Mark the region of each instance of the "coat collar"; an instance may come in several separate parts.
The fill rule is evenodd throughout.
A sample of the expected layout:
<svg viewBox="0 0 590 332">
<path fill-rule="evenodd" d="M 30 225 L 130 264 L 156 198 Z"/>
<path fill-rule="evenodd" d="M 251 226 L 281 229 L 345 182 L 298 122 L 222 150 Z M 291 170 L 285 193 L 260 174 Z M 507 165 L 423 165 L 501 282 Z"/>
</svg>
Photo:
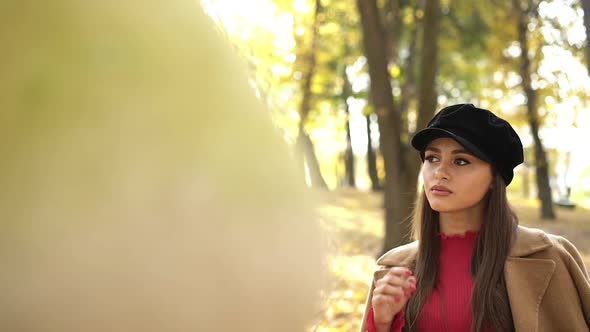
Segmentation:
<svg viewBox="0 0 590 332">
<path fill-rule="evenodd" d="M 518 226 L 513 244 L 509 252 L 509 258 L 514 257 L 525 257 L 546 249 L 552 246 L 552 244 L 546 233 L 539 229 L 529 228 L 522 226 Z M 386 253 L 377 260 L 377 265 L 392 266 L 409 266 L 413 260 L 414 260 L 418 250 L 418 240 L 410 243 L 393 249 Z"/>
<path fill-rule="evenodd" d="M 538 331 L 539 307 L 555 270 L 555 264 L 554 260 L 536 258 L 530 256 L 554 246 L 546 233 L 541 230 L 518 226 L 512 246 L 506 261 L 504 275 L 514 323 L 516 331 Z M 395 248 L 391 250 L 378 259 L 377 263 L 382 266 L 410 266 L 414 260 L 418 250 L 418 242 L 415 241 L 406 245 Z"/>
<path fill-rule="evenodd" d="M 509 253 L 509 257 L 525 257 L 553 246 L 551 242 L 543 230 L 518 226 L 514 242 Z"/>
</svg>

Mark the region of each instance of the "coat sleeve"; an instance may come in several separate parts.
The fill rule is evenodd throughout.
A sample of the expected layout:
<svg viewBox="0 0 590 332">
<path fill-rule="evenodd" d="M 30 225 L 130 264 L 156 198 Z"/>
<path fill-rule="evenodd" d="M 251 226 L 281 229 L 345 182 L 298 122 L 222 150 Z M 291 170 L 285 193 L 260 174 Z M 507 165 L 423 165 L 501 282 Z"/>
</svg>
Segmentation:
<svg viewBox="0 0 590 332">
<path fill-rule="evenodd" d="M 405 314 L 404 310 L 402 310 L 397 314 L 396 314 L 393 321 L 389 332 L 402 332 L 402 330 L 405 325 Z M 368 318 L 366 319 L 367 329 L 368 332 L 375 332 L 377 331 L 374 325 L 373 314 L 373 312 L 372 307 L 369 311 Z"/>
<path fill-rule="evenodd" d="M 567 252 L 569 253 L 568 269 L 577 290 L 580 299 L 585 320 L 587 325 L 590 326 L 590 278 L 583 260 L 579 252 L 573 244 L 563 237 L 560 237 L 559 241 Z"/>
</svg>

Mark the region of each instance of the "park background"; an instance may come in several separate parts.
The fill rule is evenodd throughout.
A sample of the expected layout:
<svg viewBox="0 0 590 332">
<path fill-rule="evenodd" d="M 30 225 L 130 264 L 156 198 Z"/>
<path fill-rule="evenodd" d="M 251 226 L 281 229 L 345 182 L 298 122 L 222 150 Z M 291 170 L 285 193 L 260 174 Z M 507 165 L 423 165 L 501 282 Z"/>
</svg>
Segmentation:
<svg viewBox="0 0 590 332">
<path fill-rule="evenodd" d="M 584 12 L 590 9 L 586 1 L 569 0 L 553 1 L 521 0 L 476 2 L 460 0 L 251 0 L 247 1 L 201 0 L 202 6 L 248 67 L 252 89 L 267 106 L 276 128 L 292 150 L 293 160 L 304 171 L 307 186 L 320 194 L 319 221 L 328 238 L 330 253 L 327 261 L 333 282 L 321 293 L 323 306 L 309 327 L 310 331 L 355 331 L 359 326 L 367 290 L 376 258 L 386 250 L 409 241 L 407 219 L 414 201 L 420 160 L 408 143 L 413 133 L 420 128 L 442 107 L 456 103 L 471 103 L 491 110 L 512 123 L 523 141 L 526 162 L 516 168 L 514 181 L 508 188 L 510 202 L 518 212 L 522 224 L 566 236 L 578 247 L 590 265 L 590 136 L 590 122 L 587 29 Z"/>
</svg>

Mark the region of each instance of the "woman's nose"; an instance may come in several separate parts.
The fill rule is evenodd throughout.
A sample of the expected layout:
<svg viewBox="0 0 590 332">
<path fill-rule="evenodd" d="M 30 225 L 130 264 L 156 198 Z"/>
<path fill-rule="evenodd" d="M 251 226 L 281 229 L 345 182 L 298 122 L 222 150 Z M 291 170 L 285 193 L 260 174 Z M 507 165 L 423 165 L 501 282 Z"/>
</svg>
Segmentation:
<svg viewBox="0 0 590 332">
<path fill-rule="evenodd" d="M 444 179 L 448 180 L 450 176 L 448 169 L 445 165 L 441 163 L 436 169 L 434 175 L 437 180 Z"/>
</svg>

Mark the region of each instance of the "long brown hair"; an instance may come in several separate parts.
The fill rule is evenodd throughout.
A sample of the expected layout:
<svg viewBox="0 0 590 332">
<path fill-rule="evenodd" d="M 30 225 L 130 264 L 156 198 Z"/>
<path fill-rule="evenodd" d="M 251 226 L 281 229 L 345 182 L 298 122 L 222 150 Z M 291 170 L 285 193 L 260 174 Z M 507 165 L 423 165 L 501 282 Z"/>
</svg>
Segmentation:
<svg viewBox="0 0 590 332">
<path fill-rule="evenodd" d="M 507 200 L 505 183 L 500 175 L 496 175 L 492 182 L 492 187 L 483 199 L 487 200 L 484 214 L 485 218 L 479 233 L 472 256 L 470 272 L 474 279 L 474 285 L 471 297 L 472 315 L 471 332 L 481 331 L 486 328 L 490 328 L 497 332 L 514 331 L 510 308 L 503 274 L 505 262 L 508 255 L 518 220 Z M 431 208 L 423 191 L 418 196 L 414 211 L 413 226 L 413 237 L 419 241 L 418 254 L 412 268 L 417 279 L 417 289 L 406 305 L 406 326 L 405 331 L 415 331 L 415 323 L 423 306 L 434 288 L 439 268 L 439 259 L 440 241 L 438 234 L 440 230 L 439 221 L 439 213 Z"/>
</svg>

